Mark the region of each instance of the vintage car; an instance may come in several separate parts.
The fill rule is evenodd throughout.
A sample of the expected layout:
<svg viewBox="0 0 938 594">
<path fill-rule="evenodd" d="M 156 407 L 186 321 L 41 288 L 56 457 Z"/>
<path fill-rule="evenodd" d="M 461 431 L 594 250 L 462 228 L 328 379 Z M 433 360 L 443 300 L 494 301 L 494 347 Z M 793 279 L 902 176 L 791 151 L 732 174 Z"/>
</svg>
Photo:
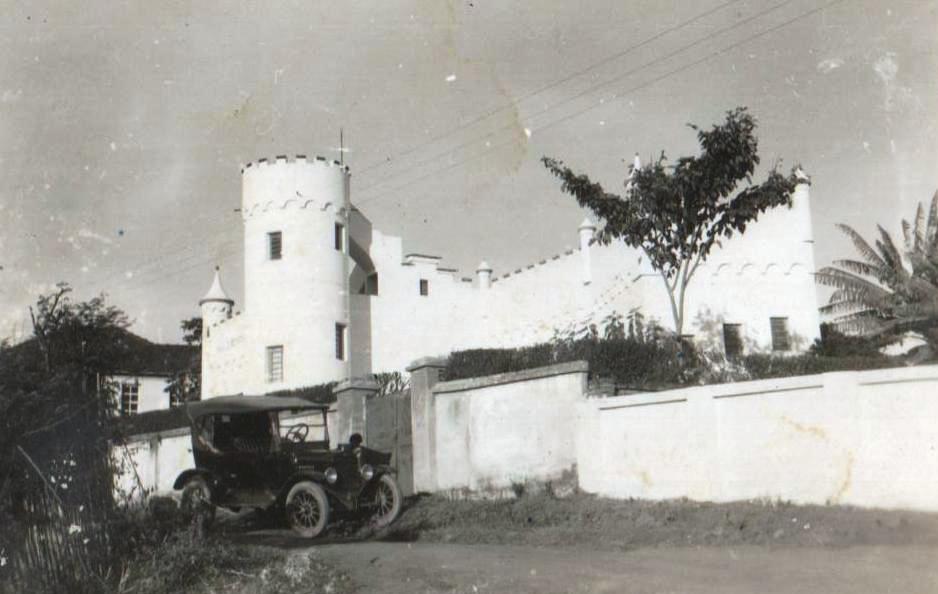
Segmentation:
<svg viewBox="0 0 938 594">
<path fill-rule="evenodd" d="M 189 513 L 201 509 L 203 517 L 213 518 L 216 505 L 236 511 L 245 508 L 282 510 L 290 527 L 301 536 L 313 539 L 326 528 L 332 510 L 352 512 L 369 518 L 375 527 L 384 527 L 396 519 L 401 509 L 401 495 L 390 465 L 391 455 L 363 447 L 357 434 L 336 449 L 330 449 L 327 413 L 328 406 L 293 397 L 251 396 L 236 395 L 213 398 L 185 405 L 191 424 L 192 449 L 195 467 L 182 472 L 173 487 L 182 491 L 180 507 Z"/>
</svg>

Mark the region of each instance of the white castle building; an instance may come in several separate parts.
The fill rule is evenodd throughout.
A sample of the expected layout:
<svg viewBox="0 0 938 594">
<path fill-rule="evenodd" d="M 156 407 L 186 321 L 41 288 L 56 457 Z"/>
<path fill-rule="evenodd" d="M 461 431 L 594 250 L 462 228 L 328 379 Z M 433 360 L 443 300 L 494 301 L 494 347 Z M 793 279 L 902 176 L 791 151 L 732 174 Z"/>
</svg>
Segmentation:
<svg viewBox="0 0 938 594">
<path fill-rule="evenodd" d="M 440 267 L 441 257 L 404 252 L 402 239 L 380 233 L 351 202 L 349 169 L 332 160 L 282 157 L 247 164 L 242 171 L 242 214 L 244 225 L 244 312 L 236 314 L 217 272 L 209 291 L 200 302 L 203 317 L 202 398 L 235 393 L 260 393 L 302 387 L 387 371 L 403 371 L 413 360 L 467 348 L 521 346 L 549 340 L 557 330 L 599 322 L 612 311 L 624 314 L 638 308 L 645 317 L 671 327 L 670 303 L 661 279 L 639 252 L 618 243 L 607 246 L 592 243 L 595 225 L 587 220 L 571 232 L 580 246 L 498 275 L 483 261 L 472 278 L 461 278 L 454 269 Z M 819 334 L 808 182 L 796 188 L 793 207 L 774 209 L 713 253 L 697 272 L 688 291 L 684 329 L 700 345 L 746 351 L 796 351 L 805 349 Z"/>
</svg>

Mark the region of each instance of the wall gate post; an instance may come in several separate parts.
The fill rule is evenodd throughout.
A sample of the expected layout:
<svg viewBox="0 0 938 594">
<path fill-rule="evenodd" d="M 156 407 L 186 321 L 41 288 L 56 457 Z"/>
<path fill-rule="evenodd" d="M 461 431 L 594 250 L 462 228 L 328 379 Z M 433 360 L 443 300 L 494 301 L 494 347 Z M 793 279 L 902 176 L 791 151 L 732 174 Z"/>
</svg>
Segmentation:
<svg viewBox="0 0 938 594">
<path fill-rule="evenodd" d="M 353 378 L 339 383 L 334 387 L 333 392 L 336 396 L 337 402 L 336 409 L 337 413 L 335 443 L 347 443 L 352 433 L 360 433 L 363 437 L 367 446 L 366 421 L 366 400 L 378 392 L 378 384 L 372 379 Z"/>
<path fill-rule="evenodd" d="M 414 492 L 433 492 L 436 488 L 435 408 L 433 386 L 440 380 L 440 371 L 446 367 L 445 359 L 428 357 L 415 360 L 407 369 L 410 374 L 412 423 L 413 459 L 413 472 Z"/>
</svg>

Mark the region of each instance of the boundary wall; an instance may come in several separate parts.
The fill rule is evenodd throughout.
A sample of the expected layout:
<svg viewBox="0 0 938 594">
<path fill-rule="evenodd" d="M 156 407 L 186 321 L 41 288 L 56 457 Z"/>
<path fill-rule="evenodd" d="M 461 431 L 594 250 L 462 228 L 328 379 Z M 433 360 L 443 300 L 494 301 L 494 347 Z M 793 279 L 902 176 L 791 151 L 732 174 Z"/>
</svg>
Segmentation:
<svg viewBox="0 0 938 594">
<path fill-rule="evenodd" d="M 857 372 L 844 372 L 699 387 L 648 394 L 585 400 L 579 404 L 577 458 L 580 488 L 588 492 L 615 498 L 631 497 L 656 500 L 686 497 L 702 501 L 728 501 L 758 498 L 780 499 L 805 504 L 845 504 L 867 507 L 938 511 L 938 365 Z"/>
</svg>

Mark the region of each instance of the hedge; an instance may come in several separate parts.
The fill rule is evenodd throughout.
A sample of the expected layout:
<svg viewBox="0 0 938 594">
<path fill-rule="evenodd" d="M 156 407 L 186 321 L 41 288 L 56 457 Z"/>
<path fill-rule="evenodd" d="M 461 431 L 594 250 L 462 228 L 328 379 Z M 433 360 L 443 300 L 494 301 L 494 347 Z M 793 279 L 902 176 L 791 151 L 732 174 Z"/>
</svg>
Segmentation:
<svg viewBox="0 0 938 594">
<path fill-rule="evenodd" d="M 444 373 L 447 380 L 454 380 L 522 370 L 582 359 L 589 363 L 591 380 L 612 379 L 619 388 L 657 390 L 681 386 L 816 374 L 836 371 L 874 369 L 901 366 L 903 360 L 879 355 L 823 356 L 810 353 L 785 356 L 765 354 L 753 354 L 728 362 L 719 358 L 702 356 L 670 339 L 654 341 L 625 338 L 585 338 L 580 340 L 538 344 L 519 348 L 475 349 L 453 352 L 448 358 Z"/>
</svg>

